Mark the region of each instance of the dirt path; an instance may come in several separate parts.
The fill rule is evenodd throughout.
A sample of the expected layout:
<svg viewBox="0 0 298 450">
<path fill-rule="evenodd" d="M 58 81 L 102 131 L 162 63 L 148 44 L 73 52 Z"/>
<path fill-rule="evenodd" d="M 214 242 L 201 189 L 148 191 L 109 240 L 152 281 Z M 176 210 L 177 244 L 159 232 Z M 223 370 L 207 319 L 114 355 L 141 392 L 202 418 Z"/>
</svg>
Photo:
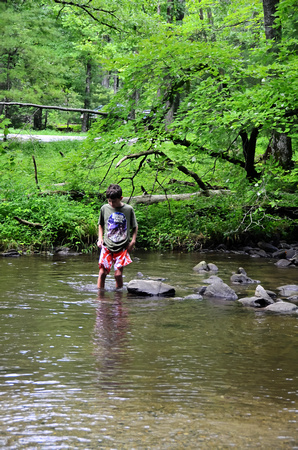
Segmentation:
<svg viewBox="0 0 298 450">
<path fill-rule="evenodd" d="M 36 135 L 32 134 L 28 135 L 20 134 L 8 134 L 7 139 L 8 137 L 8 140 L 14 139 L 27 141 L 30 140 L 37 140 L 43 142 L 65 141 L 68 140 L 77 140 L 81 141 L 87 138 L 85 137 L 87 136 L 75 136 L 47 135 Z M 0 134 L 0 140 L 3 140 L 3 135 L 1 136 Z"/>
</svg>

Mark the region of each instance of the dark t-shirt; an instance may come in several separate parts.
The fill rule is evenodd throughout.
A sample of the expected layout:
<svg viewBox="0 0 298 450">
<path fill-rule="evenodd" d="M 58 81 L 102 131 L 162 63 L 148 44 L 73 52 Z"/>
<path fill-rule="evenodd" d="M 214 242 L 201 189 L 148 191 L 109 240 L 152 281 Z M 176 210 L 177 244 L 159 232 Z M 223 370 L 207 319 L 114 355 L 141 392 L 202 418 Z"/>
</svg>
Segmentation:
<svg viewBox="0 0 298 450">
<path fill-rule="evenodd" d="M 120 207 L 116 208 L 112 208 L 109 204 L 104 204 L 101 209 L 98 224 L 104 228 L 104 244 L 110 251 L 115 252 L 121 251 L 127 247 L 130 241 L 130 229 L 133 229 L 137 227 L 137 222 L 134 210 L 131 205 L 124 204 Z"/>
</svg>

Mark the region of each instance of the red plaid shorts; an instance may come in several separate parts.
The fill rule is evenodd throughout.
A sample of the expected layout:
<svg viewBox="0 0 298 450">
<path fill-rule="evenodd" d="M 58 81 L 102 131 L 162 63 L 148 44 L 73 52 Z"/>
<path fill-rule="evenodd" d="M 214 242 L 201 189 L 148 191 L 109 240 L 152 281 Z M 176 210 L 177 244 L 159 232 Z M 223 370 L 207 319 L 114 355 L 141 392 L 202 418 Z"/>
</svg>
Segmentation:
<svg viewBox="0 0 298 450">
<path fill-rule="evenodd" d="M 103 245 L 102 247 L 99 259 L 99 267 L 104 267 L 107 271 L 107 273 L 109 273 L 111 269 L 113 262 L 114 264 L 114 269 L 116 270 L 127 265 L 131 263 L 132 261 L 128 252 L 127 249 L 125 249 L 119 252 L 112 252 L 107 248 Z"/>
</svg>

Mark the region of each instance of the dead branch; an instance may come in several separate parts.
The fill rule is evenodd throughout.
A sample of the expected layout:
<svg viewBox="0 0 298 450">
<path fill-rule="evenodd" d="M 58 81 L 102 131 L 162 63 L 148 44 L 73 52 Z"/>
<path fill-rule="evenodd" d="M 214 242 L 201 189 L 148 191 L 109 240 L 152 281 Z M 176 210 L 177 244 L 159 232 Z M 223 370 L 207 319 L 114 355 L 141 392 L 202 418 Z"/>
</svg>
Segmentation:
<svg viewBox="0 0 298 450">
<path fill-rule="evenodd" d="M 26 220 L 20 218 L 16 216 L 14 216 L 14 220 L 15 218 L 20 223 L 27 226 L 37 228 L 43 228 L 43 225 L 39 223 L 33 223 Z"/>
<path fill-rule="evenodd" d="M 116 164 L 116 168 L 126 160 L 129 159 L 137 159 L 143 156 L 147 156 L 148 155 L 153 154 L 165 157 L 168 163 L 172 163 L 175 164 L 175 162 L 173 161 L 162 152 L 160 152 L 156 150 L 148 150 L 139 153 L 131 154 L 125 156 Z M 207 186 L 195 172 L 191 171 L 184 166 L 183 165 L 179 165 L 178 164 L 177 169 L 187 175 L 192 177 L 195 180 L 199 187 L 203 190 L 205 195 L 209 195 L 208 190 L 213 188 L 209 185 Z"/>
<path fill-rule="evenodd" d="M 132 192 L 130 198 L 129 196 L 129 201 L 131 198 L 135 188 L 134 183 L 134 179 L 137 175 L 141 169 L 141 168 L 147 157 L 147 155 L 144 156 L 144 157 L 139 164 L 139 165 L 138 169 L 137 169 L 132 177 L 123 177 L 119 183 L 121 183 L 122 180 L 126 179 L 130 179 L 132 184 Z M 129 202 L 128 200 L 128 204 Z"/>
<path fill-rule="evenodd" d="M 33 162 L 34 166 L 35 174 L 35 181 L 38 188 L 39 190 L 40 188 L 38 182 L 37 168 L 36 161 L 34 155 L 32 155 Z"/>
</svg>

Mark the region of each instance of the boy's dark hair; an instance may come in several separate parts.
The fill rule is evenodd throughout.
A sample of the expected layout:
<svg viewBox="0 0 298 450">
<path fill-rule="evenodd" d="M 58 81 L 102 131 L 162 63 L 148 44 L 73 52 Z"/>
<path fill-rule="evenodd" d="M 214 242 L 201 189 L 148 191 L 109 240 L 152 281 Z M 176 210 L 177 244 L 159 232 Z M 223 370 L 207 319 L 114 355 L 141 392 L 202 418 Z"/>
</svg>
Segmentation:
<svg viewBox="0 0 298 450">
<path fill-rule="evenodd" d="M 112 199 L 121 198 L 122 196 L 122 190 L 120 186 L 116 184 L 110 184 L 108 188 L 107 189 L 106 194 L 106 198 L 109 199 L 109 198 Z"/>
</svg>

